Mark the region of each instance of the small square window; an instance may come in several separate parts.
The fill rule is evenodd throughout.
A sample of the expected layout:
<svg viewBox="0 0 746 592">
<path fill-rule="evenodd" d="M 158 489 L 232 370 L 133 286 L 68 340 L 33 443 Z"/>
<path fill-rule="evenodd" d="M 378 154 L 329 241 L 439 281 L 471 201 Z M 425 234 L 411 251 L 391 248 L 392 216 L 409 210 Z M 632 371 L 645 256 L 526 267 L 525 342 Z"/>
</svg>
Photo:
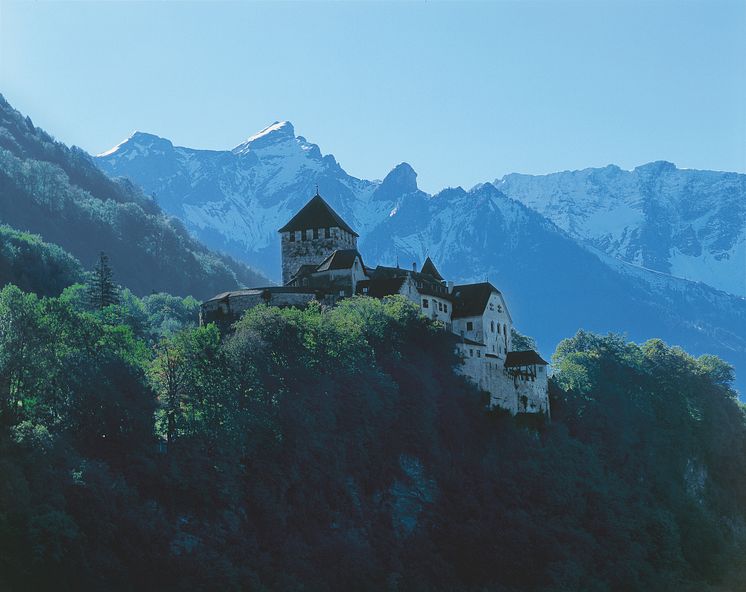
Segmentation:
<svg viewBox="0 0 746 592">
<path fill-rule="evenodd" d="M 427 299 L 423 299 L 422 304 L 423 308 L 429 308 L 429 301 Z"/>
<path fill-rule="evenodd" d="M 473 322 L 469 321 L 468 321 L 466 325 L 467 331 L 473 331 Z"/>
</svg>

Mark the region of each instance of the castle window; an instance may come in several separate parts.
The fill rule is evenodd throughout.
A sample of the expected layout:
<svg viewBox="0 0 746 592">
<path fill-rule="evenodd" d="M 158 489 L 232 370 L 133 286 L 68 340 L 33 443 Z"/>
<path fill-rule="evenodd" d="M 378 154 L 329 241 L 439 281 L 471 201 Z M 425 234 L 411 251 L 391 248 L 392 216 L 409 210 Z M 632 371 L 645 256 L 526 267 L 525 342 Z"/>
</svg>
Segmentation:
<svg viewBox="0 0 746 592">
<path fill-rule="evenodd" d="M 302 241 L 306 241 L 307 239 L 307 230 L 302 230 L 301 233 L 301 239 Z"/>
<path fill-rule="evenodd" d="M 448 305 L 446 304 L 444 304 L 443 307 L 444 312 L 448 313 Z"/>
<path fill-rule="evenodd" d="M 327 239 L 331 238 L 331 230 L 329 227 L 325 227 L 324 230 L 325 238 Z"/>
<path fill-rule="evenodd" d="M 493 311 L 494 309 L 494 303 L 490 302 L 489 307 L 490 311 Z"/>
<path fill-rule="evenodd" d="M 443 310 L 443 306 L 441 302 L 438 302 L 438 310 L 442 312 Z"/>
<path fill-rule="evenodd" d="M 481 358 L 481 351 L 479 350 L 477 350 L 477 357 L 480 358 Z"/>
<path fill-rule="evenodd" d="M 500 329 L 500 325 L 498 322 L 497 326 L 497 330 L 498 336 L 501 332 Z"/>
<path fill-rule="evenodd" d="M 289 234 L 289 241 L 291 242 L 295 242 L 296 238 L 295 231 L 291 231 Z"/>
<path fill-rule="evenodd" d="M 319 237 L 319 230 L 318 228 L 314 228 L 313 231 L 313 239 L 318 239 Z"/>
<path fill-rule="evenodd" d="M 427 299 L 423 299 L 422 304 L 423 308 L 429 308 L 429 301 Z"/>
<path fill-rule="evenodd" d="M 469 350 L 470 354 L 470 357 L 473 357 L 474 353 L 474 350 L 472 349 Z"/>
<path fill-rule="evenodd" d="M 495 326 L 494 321 L 491 321 L 491 332 L 494 333 L 495 331 Z"/>
<path fill-rule="evenodd" d="M 466 325 L 467 331 L 473 331 L 473 322 L 469 321 L 468 321 Z"/>
</svg>

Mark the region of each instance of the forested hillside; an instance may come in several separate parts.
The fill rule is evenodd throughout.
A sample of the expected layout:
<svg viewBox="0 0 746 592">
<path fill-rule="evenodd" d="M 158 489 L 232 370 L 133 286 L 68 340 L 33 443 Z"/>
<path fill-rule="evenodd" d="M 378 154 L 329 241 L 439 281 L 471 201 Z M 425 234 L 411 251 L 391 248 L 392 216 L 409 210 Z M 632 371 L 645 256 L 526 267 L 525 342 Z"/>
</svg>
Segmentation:
<svg viewBox="0 0 746 592">
<path fill-rule="evenodd" d="M 743 411 L 731 390 L 732 368 L 711 355 L 695 359 L 656 340 L 637 346 L 618 337 L 580 333 L 561 344 L 554 356 L 553 421 L 537 422 L 485 410 L 483 396 L 451 370 L 458 363 L 450 337 L 400 297 L 383 301 L 361 297 L 347 300 L 334 309 L 282 310 L 260 306 L 246 314 L 230 337 L 222 337 L 214 326 L 189 327 L 197 303 L 158 295 L 139 300 L 128 294 L 121 304 L 89 312 L 76 285 L 57 298 L 40 299 L 9 285 L 0 292 L 0 586 L 11 591 L 33 590 L 492 591 L 741 591 L 746 583 L 746 428 Z"/>
<path fill-rule="evenodd" d="M 5 225 L 0 225 L 0 287 L 12 283 L 23 289 L 43 296 L 58 295 L 67 287 L 83 279 L 83 270 L 79 261 L 56 245 L 45 243 L 39 236 L 17 231 Z"/>
<path fill-rule="evenodd" d="M 118 280 L 139 295 L 162 291 L 183 295 L 190 294 L 200 298 L 243 285 L 265 284 L 267 280 L 244 265 L 212 252 L 188 235 L 180 222 L 165 216 L 155 202 L 130 183 L 111 180 L 96 167 L 88 154 L 77 148 L 71 149 L 56 141 L 11 107 L 0 94 L 0 221 L 19 231 L 28 231 L 40 235 L 44 241 L 57 245 L 79 260 L 86 267 L 91 267 L 101 250 L 107 252 L 117 272 Z"/>
</svg>

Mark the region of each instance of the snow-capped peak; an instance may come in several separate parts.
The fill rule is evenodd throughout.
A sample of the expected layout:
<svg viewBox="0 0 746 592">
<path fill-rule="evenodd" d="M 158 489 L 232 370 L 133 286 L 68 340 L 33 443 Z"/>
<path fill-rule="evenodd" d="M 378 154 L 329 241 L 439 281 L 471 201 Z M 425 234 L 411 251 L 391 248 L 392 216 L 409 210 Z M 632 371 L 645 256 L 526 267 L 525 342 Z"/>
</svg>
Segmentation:
<svg viewBox="0 0 746 592">
<path fill-rule="evenodd" d="M 172 143 L 168 140 L 157 135 L 139 131 L 135 131 L 133 134 L 110 149 L 102 153 L 97 155 L 97 157 L 103 157 L 116 155 L 124 152 L 138 149 L 147 151 L 152 148 L 158 151 L 168 150 L 173 148 Z"/>
<path fill-rule="evenodd" d="M 233 152 L 237 154 L 242 154 L 251 150 L 259 149 L 276 143 L 295 139 L 295 132 L 292 123 L 288 121 L 276 121 L 259 132 L 251 136 L 245 141 L 234 148 Z"/>
</svg>

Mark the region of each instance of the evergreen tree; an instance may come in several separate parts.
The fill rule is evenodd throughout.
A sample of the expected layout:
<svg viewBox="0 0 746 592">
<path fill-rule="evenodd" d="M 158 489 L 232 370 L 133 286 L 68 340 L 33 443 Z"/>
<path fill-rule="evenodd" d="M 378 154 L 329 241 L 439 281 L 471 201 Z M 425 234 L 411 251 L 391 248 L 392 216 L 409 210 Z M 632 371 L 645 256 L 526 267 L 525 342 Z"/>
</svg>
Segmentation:
<svg viewBox="0 0 746 592">
<path fill-rule="evenodd" d="M 100 310 L 110 305 L 120 303 L 119 287 L 113 282 L 113 273 L 108 261 L 108 256 L 102 251 L 99 256 L 99 261 L 94 269 L 87 286 L 87 296 L 89 305 L 93 308 Z"/>
</svg>

